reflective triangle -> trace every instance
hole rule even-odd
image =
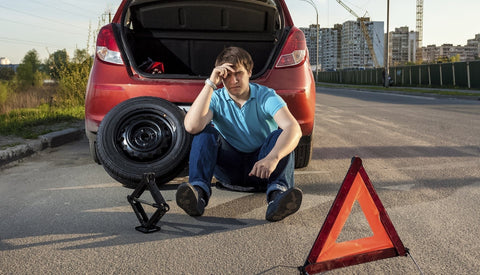
[[[308,274],[312,274],[336,268],[402,255],[406,255],[406,248],[404,247],[368,177],[364,169],[360,158],[354,156],[352,163],[316,240],[310,252],[306,262],[303,268]],[[350,214],[353,206],[358,201],[372,231],[373,236],[342,242],[336,242]]]

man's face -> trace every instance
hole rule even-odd
[[[233,66],[234,72],[229,72],[227,76],[223,80],[224,85],[227,89],[229,93],[235,96],[240,96],[244,95],[249,92],[249,80],[251,76],[252,72],[246,70],[244,66],[238,64]]]

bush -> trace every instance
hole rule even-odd
[[[8,87],[6,83],[0,81],[0,105],[3,105],[6,101],[8,97],[9,92]]]
[[[81,63],[70,63],[63,68],[59,73],[58,85],[57,98],[57,103],[63,106],[83,106],[85,101],[85,93],[87,85],[89,74],[91,68],[92,62],[91,57]]]
[[[6,112],[4,111],[8,110],[8,103],[7,103],[9,99],[11,94],[12,94],[11,90],[13,82],[9,81],[0,81],[0,114]]]
[[[9,81],[12,80],[15,75],[15,71],[12,67],[8,67],[0,66],[0,80],[5,80]]]

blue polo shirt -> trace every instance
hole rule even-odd
[[[248,153],[257,150],[262,145],[269,134],[279,128],[273,118],[277,111],[287,105],[284,101],[273,89],[254,83],[250,83],[250,97],[246,103],[240,109],[230,97],[225,87],[224,87],[213,92],[209,109],[213,111],[213,124],[227,142],[239,151]]]

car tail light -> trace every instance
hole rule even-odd
[[[295,27],[293,27],[282,50],[281,54],[276,64],[276,68],[279,68],[295,66],[304,62],[306,58],[307,54],[307,49],[305,36],[303,32],[299,29]]]
[[[97,40],[96,49],[96,53],[99,59],[106,62],[116,64],[124,64],[121,55],[120,51],[114,36],[113,29],[111,23],[101,28],[98,35]]]

